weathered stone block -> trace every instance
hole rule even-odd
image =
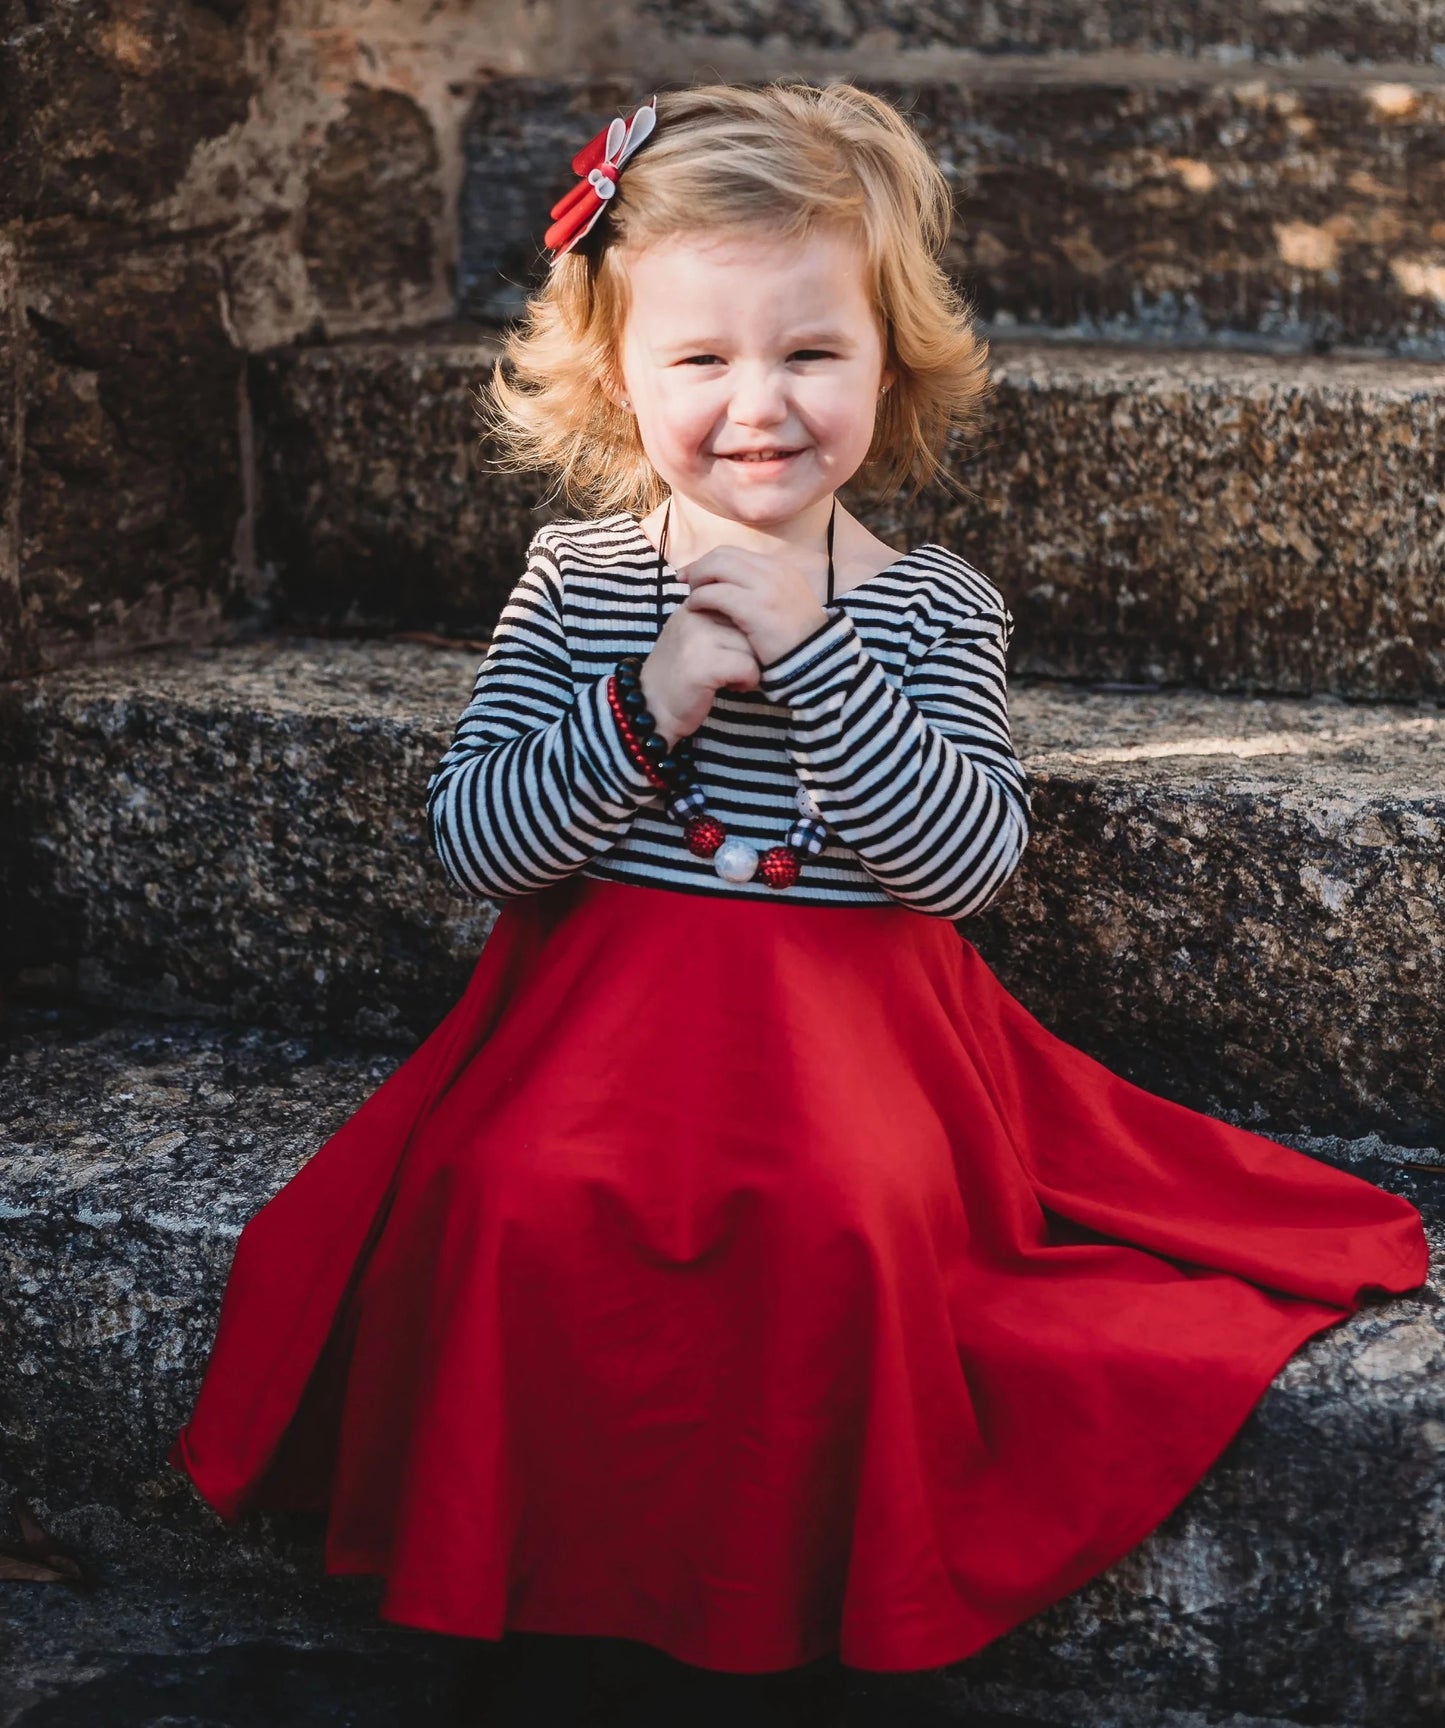
[[[279,1033],[143,1023],[65,1045],[34,1036],[9,1044],[0,1087],[0,1260],[4,1265],[8,1376],[0,1441],[8,1471],[27,1489],[70,1507],[69,1525],[91,1551],[147,1560],[203,1576],[295,1573],[309,1522],[280,1516],[252,1522],[234,1541],[163,1454],[193,1404],[236,1238],[246,1219],[394,1069],[398,1056],[332,1048]],[[57,1179],[71,1187],[71,1203],[35,1210],[36,1185]],[[64,1145],[69,1154],[59,1167],[45,1148]]]
[[[757,45],[865,49],[885,42],[920,51],[950,47],[989,53],[1096,53],[1118,48],[1225,59],[1290,60],[1320,55],[1367,63],[1396,60],[1428,63],[1445,42],[1445,14],[1435,0],[1363,0],[1335,6],[1320,0],[1192,0],[1192,4],[1164,6],[1133,0],[1005,0],[989,5],[946,4],[938,0],[638,0],[638,16],[676,36],[737,37]]]
[[[1433,358],[1445,355],[1445,92],[1430,84],[1107,83],[995,78],[984,71],[977,80],[876,86],[901,104],[956,188],[958,216],[951,265],[984,318],[999,324],[1124,338],[1243,339],[1305,349],[1328,345],[1365,345]],[[465,308],[481,317],[511,316],[526,282],[536,280],[547,208],[569,181],[568,158],[624,102],[646,97],[645,81],[614,85],[501,79],[481,92],[467,130],[469,173],[462,200],[462,291]]]
[[[909,92],[911,117],[957,187],[959,221],[955,242],[957,269],[983,317],[1023,325],[1194,339],[1233,333],[1299,347],[1359,343],[1436,358],[1445,353],[1445,252],[1437,225],[1445,183],[1445,93],[1433,87],[1116,86],[933,86]]]
[[[109,226],[59,222],[30,230],[20,265],[20,308],[28,343],[18,524],[20,590],[40,666],[158,642],[214,638],[246,610],[239,534],[246,516],[241,448],[243,363],[226,330],[222,271],[202,248],[179,242],[150,243]]]
[[[993,356],[999,386],[978,453],[957,461],[963,489],[859,509],[876,529],[901,546],[935,539],[962,552],[1001,586],[1018,620],[1012,662],[1019,673],[1393,699],[1445,692],[1445,402],[1434,370],[1414,364],[998,345]],[[254,385],[262,477],[261,544],[283,617],[315,627],[427,628],[474,636],[487,633],[521,568],[545,481],[489,468],[471,398],[498,354],[494,340],[459,326],[421,336],[279,352],[256,364]]]
[[[0,1642],[0,1724],[12,1728],[119,1728],[123,1725],[195,1723],[243,1728],[396,1728],[399,1723],[442,1723],[453,1711],[460,1683],[474,1696],[476,1679],[463,1673],[464,1643],[377,1621],[371,1580],[268,1580],[258,1585],[199,1576],[133,1575],[108,1565],[99,1589],[84,1592],[8,1585]]]
[[[219,649],[181,658],[150,654],[122,674],[99,666],[69,715],[52,706],[48,678],[4,692],[10,721],[0,759],[30,765],[0,791],[17,813],[6,854],[12,966],[64,966],[82,997],[154,1008],[166,1005],[261,1024],[348,1028],[370,1037],[407,1041],[427,1029],[449,993],[458,993],[490,922],[490,907],[468,907],[460,915],[432,856],[423,810],[424,788],[470,655],[438,661],[424,649],[362,650],[266,643],[232,657]],[[60,765],[67,755],[99,772],[93,802]],[[31,921],[44,904],[48,933]]]
[[[1123,696],[1024,681],[1011,697],[1018,749],[1038,781],[1036,832],[1021,871],[990,912],[966,925],[1010,987],[1043,1021],[1132,1078],[1196,1104],[1263,1108],[1273,1124],[1351,1129],[1380,1125],[1427,1143],[1445,1138],[1445,1094],[1432,1029],[1445,1015],[1444,714],[1439,710],[1171,694]],[[167,654],[57,674],[0,691],[0,796],[17,814],[0,847],[0,904],[8,902],[12,967],[57,968],[57,987],[92,1002],[406,1041],[422,1037],[460,994],[490,921],[487,904],[457,899],[430,851],[423,788],[470,693],[477,652],[300,640]]]
[[[439,270],[437,254],[443,202],[439,176],[439,155],[430,117],[411,96],[401,91],[355,85],[348,93],[344,109],[332,122],[309,178],[301,226],[301,246],[311,284],[326,317],[345,324],[382,326],[400,319],[415,301],[430,294]]]
[[[255,87],[246,49],[247,0],[45,0],[40,4],[3,0],[0,9],[0,155],[8,165],[0,187],[0,221],[64,216],[132,219],[175,191],[199,146],[243,120]]]
[[[55,1528],[98,1559],[145,1560],[206,1586],[227,1578],[275,1590],[278,1626],[294,1625],[297,1595],[320,1558],[303,1522],[270,1518],[225,1531],[163,1460],[166,1444],[195,1396],[237,1230],[402,1059],[352,1051],[287,1034],[161,1022],[13,1035],[0,1065],[0,1322],[14,1349],[0,1419],[8,1467]],[[1445,1513],[1445,1320],[1437,1282],[1419,1294],[1371,1308],[1310,1344],[1288,1365],[1219,1464],[1156,1534],[1090,1586],[957,1671],[961,1689],[1011,1686],[1093,1695],[1093,1709],[1065,1717],[1040,1709],[1033,1721],[1117,1722],[1121,1700],[1219,1714],[1228,1710],[1359,1728],[1426,1728],[1437,1720],[1442,1547],[1431,1539]],[[1444,1246],[1433,1177],[1417,1154],[1369,1142],[1298,1141],[1304,1151],[1348,1165],[1428,1209],[1436,1250]]]
[[[508,475],[487,466],[496,453],[484,440],[474,398],[496,358],[496,347],[469,328],[440,328],[420,336],[278,352],[251,363],[260,481],[259,555],[276,574],[271,601],[280,620],[333,630],[351,627],[424,628],[465,635],[488,631],[525,562],[527,541],[550,512],[534,508],[542,489],[532,476]]]

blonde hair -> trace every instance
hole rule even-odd
[[[947,181],[907,122],[889,102],[846,83],[777,82],[763,87],[711,85],[657,95],[657,130],[622,170],[615,195],[586,240],[558,260],[508,337],[479,404],[505,468],[553,472],[558,492],[583,509],[645,511],[661,501],[667,490],[645,454],[633,418],[610,395],[627,307],[626,255],[665,237],[752,227],[801,236],[823,225],[841,225],[859,234],[894,382],[879,403],[872,443],[858,477],[865,489],[917,491],[944,471],[943,455],[952,432],[974,433],[989,386],[986,347],[971,328],[970,311],[940,265],[953,214]]]

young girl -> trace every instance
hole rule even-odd
[[[1039,1026],[951,926],[990,903],[1019,862],[1029,830],[1029,780],[1011,748],[1003,680],[1011,617],[993,584],[942,545],[895,552],[836,502],[855,475],[883,489],[930,477],[950,431],[971,424],[985,386],[981,352],[939,262],[950,219],[946,184],[898,113],[856,88],[781,86],[668,93],[613,126],[577,158],[578,188],[554,210],[552,268],[492,388],[494,414],[518,461],[552,467],[594,514],[541,529],[426,796],[436,851],[458,888],[505,903],[464,996],[422,1045],[250,1223],[239,1244],[207,1379],[172,1456],[225,1517],[256,1506],[324,1508],[328,1571],[383,1574],[385,1618],[481,1641],[527,1632],[545,1659],[489,1721],[584,1721],[578,1667],[554,1659],[592,1639],[629,1640],[675,1659],[657,1721],[785,1722],[786,1702],[764,1679],[832,1654],[856,1678],[952,1664],[1106,1568],[1154,1527],[1210,1466],[1291,1352],[1375,1290],[1406,1291],[1426,1276],[1416,1211],[1359,1179],[1128,1084]],[[855,1682],[844,1721],[866,1721],[873,1679]]]

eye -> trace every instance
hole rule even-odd
[[[832,359],[837,357],[834,351],[819,349],[799,349],[788,357],[792,360],[800,360],[806,362]]]
[[[720,358],[712,354],[698,354],[683,357],[679,363],[683,365],[713,365],[721,363]]]

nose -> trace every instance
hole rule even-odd
[[[739,367],[734,374],[734,386],[729,406],[730,417],[736,424],[758,428],[774,428],[788,418],[789,406],[785,375],[778,369],[769,365]]]

